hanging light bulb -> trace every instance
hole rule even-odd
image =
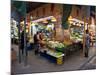
[[[20,24],[24,24],[24,21],[23,21],[21,22],[20,23]]]
[[[30,16],[30,19],[33,20],[33,16]]]
[[[68,20],[72,20],[72,16],[69,16]]]

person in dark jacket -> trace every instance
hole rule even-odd
[[[39,44],[40,40],[39,32],[37,32],[34,36],[34,45],[35,49],[34,47],[35,51],[35,55],[38,55],[39,53],[40,42]]]
[[[21,46],[20,44],[22,53],[23,55],[24,51],[24,31],[22,31],[21,36]]]

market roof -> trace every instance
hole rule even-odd
[[[26,9],[27,9],[27,13],[28,13],[37,8],[47,3],[34,2],[27,2]]]
[[[15,16],[20,16],[22,20],[23,20],[26,14],[39,7],[47,3],[34,2],[31,2],[27,1],[29,2],[25,1],[16,1],[12,0],[11,3],[11,8],[12,14],[14,12],[16,12],[17,15]],[[16,13],[14,13],[14,14],[15,14]]]
[[[45,4],[46,4],[48,3],[36,2],[29,2],[25,1],[27,2],[23,1],[12,1],[11,4],[12,2],[12,6],[16,8],[19,12],[23,13],[24,11],[22,10],[27,10],[24,12],[28,13],[37,8]]]

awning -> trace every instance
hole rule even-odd
[[[69,21],[76,22],[76,23],[80,23],[85,24],[83,23],[85,22],[78,19],[74,18],[70,19],[69,20]],[[88,23],[84,23],[86,24],[88,24]]]
[[[50,17],[41,18],[33,21],[31,21],[35,23],[45,21],[45,20],[49,20],[55,17],[53,16],[48,16]]]

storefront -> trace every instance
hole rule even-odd
[[[14,21],[14,18],[11,18],[11,35],[12,43],[16,43],[17,45],[18,41],[18,23],[15,19]]]

